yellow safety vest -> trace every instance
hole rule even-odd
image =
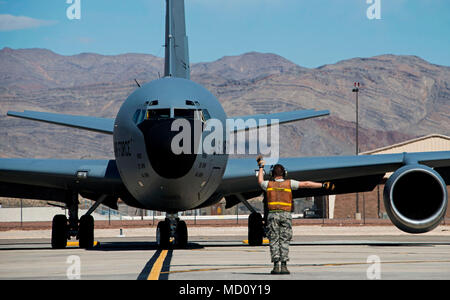
[[[291,189],[290,180],[283,181],[269,181],[267,191],[267,197],[268,207],[269,211],[273,211],[280,210],[284,211],[291,212],[292,208],[292,193]]]

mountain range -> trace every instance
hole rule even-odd
[[[360,82],[359,105],[359,148],[361,152],[370,150],[424,135],[435,133],[450,135],[450,67],[435,65],[415,56],[384,55],[367,58],[355,58],[316,68],[304,68],[276,54],[251,52],[236,56],[227,56],[212,62],[196,63],[191,65],[191,79],[205,87],[217,97],[229,116],[277,112],[301,109],[330,110],[330,116],[287,124],[280,127],[280,156],[355,155],[355,122],[356,114],[355,95],[352,91],[354,82]],[[70,56],[63,56],[46,49],[17,49],[3,48],[0,52],[0,157],[79,158],[113,158],[112,137],[64,127],[7,117],[6,111],[33,110],[114,118],[124,100],[137,88],[135,79],[141,84],[159,78],[163,72],[163,59],[152,55],[140,54],[105,55],[86,53]]]

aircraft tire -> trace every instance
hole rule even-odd
[[[55,215],[52,222],[52,226],[51,245],[53,249],[62,249],[66,248],[67,244],[68,230],[68,221],[65,215]]]
[[[263,242],[264,229],[263,226],[263,219],[260,213],[255,212],[250,214],[248,221],[248,242],[250,246],[261,246]]]
[[[79,247],[81,248],[88,249],[93,247],[94,239],[94,218],[90,215],[84,215],[80,217],[79,226],[79,230],[78,234],[79,240]]]
[[[186,223],[183,221],[179,221],[177,225],[175,242],[178,248],[184,249],[187,247],[188,241],[188,232]]]
[[[162,249],[168,249],[170,245],[170,226],[168,221],[161,221],[158,223],[157,230],[157,243],[159,248]]]

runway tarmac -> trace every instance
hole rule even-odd
[[[370,279],[450,279],[450,231],[443,229],[423,235],[409,235],[375,227],[373,236],[370,231],[362,231],[358,228],[353,229],[320,228],[307,234],[297,234],[305,229],[293,230],[295,234],[290,248],[289,275],[270,275],[271,267],[269,246],[251,247],[243,243],[246,228],[238,228],[229,234],[215,234],[205,229],[203,235],[201,228],[195,228],[191,237],[188,249],[157,250],[154,235],[142,235],[127,231],[126,237],[95,235],[100,244],[89,250],[72,247],[61,250],[51,249],[49,237],[42,237],[48,232],[34,233],[35,237],[23,237],[13,238],[9,235],[0,235],[0,279],[109,279],[210,280],[269,280],[288,279],[293,280],[330,279],[334,280],[349,279],[363,280]],[[386,234],[379,234],[383,229]]]

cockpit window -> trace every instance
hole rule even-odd
[[[177,118],[194,119],[199,119],[197,118],[196,118],[197,112],[196,110],[190,109],[174,109],[174,117]]]
[[[170,118],[170,109],[154,109],[150,110],[147,110],[146,118],[147,120],[152,119],[152,120],[159,119],[166,119]]]
[[[133,121],[136,125],[138,123],[139,115],[141,114],[141,110],[138,109],[135,113],[133,117]]]
[[[202,109],[203,117],[204,121],[206,121],[210,119],[211,118],[209,113],[207,109]]]
[[[140,123],[145,119],[146,115],[146,110],[142,109],[141,111],[140,109],[140,115],[139,115],[137,123],[139,124]]]
[[[144,120],[146,113],[146,111],[144,110],[138,109],[134,114],[132,119],[135,124],[139,124],[140,123]]]
[[[209,118],[210,120],[210,115],[206,109],[174,109],[174,117],[177,118],[183,118],[193,120],[200,120],[204,122],[206,122]]]

